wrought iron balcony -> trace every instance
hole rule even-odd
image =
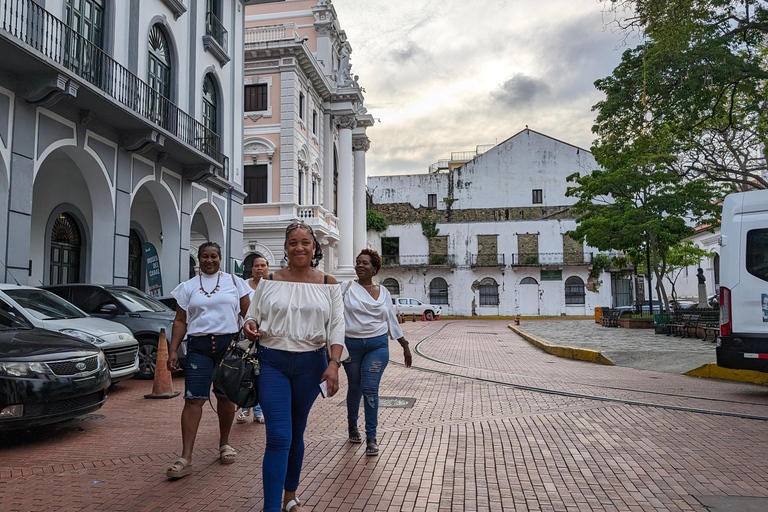
[[[386,267],[446,267],[451,268],[456,266],[455,260],[453,256],[438,254],[430,255],[382,255],[382,265]]]
[[[505,254],[475,254],[471,256],[471,266],[476,267],[502,267],[506,265],[505,260]]]
[[[222,167],[213,171],[227,181],[229,164],[228,157],[222,154],[220,136],[207,128],[168,99],[66,24],[31,0],[0,0],[0,28],[25,45],[37,51],[48,60],[56,63],[69,71],[85,82],[89,83],[120,104],[149,122],[164,130],[184,144],[201,152]]]
[[[593,253],[572,252],[560,253],[534,253],[515,253],[511,255],[512,259],[511,266],[569,266],[590,265],[592,262]]]
[[[205,27],[206,33],[203,39],[205,49],[211,52],[218,58],[222,65],[226,64],[230,59],[227,52],[228,38],[228,33],[224,26],[215,14],[211,12],[207,12],[206,17],[206,25]]]

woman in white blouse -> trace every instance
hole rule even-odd
[[[378,394],[381,378],[389,359],[389,337],[397,339],[404,351],[404,359],[406,367],[411,367],[412,358],[408,342],[405,338],[397,320],[395,309],[388,290],[372,281],[373,276],[377,274],[381,267],[381,258],[376,251],[364,248],[357,257],[355,268],[358,280],[343,283],[345,316],[345,342],[351,357],[343,363],[348,378],[347,409],[350,442],[359,444],[362,440],[357,426],[360,398],[364,398],[366,442],[366,456],[378,456],[377,434]]]
[[[192,472],[192,452],[204,405],[209,398],[215,364],[239,330],[238,314],[244,316],[250,304],[248,285],[241,279],[221,271],[221,254],[219,245],[213,242],[206,242],[198,248],[199,275],[177,286],[170,294],[177,300],[177,308],[172,330],[172,337],[167,365],[170,371],[179,370],[177,351],[184,337],[188,335],[187,354],[185,372],[185,401],[181,418],[183,453],[168,469],[166,473],[169,478],[180,478]],[[217,399],[217,413],[219,418],[220,436],[219,443],[221,464],[229,464],[235,461],[236,451],[227,443],[235,412],[235,405],[214,389]]]
[[[296,496],[304,454],[304,432],[310,410],[319,392],[321,382],[327,387],[327,396],[333,396],[339,388],[338,373],[342,359],[348,357],[344,344],[344,321],[341,291],[335,278],[315,268],[322,257],[322,252],[311,228],[301,222],[287,226],[284,246],[288,265],[260,281],[254,293],[245,324],[246,337],[259,339],[258,357],[260,362],[259,399],[266,422],[266,447],[263,462],[264,512],[299,512],[303,510]]]

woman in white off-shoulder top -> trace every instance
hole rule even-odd
[[[316,269],[322,254],[311,227],[301,223],[293,223],[286,228],[285,250],[288,266],[261,280],[253,294],[244,329],[249,339],[259,338],[258,356],[260,364],[259,399],[266,422],[266,446],[263,464],[264,512],[299,512],[303,510],[296,496],[303,461],[304,447],[303,436],[310,410],[320,390],[319,386],[323,381],[327,386],[328,396],[332,396],[339,390],[338,373],[342,359],[347,358],[344,342],[344,321],[341,291],[335,278]],[[330,357],[325,356],[330,349]]]

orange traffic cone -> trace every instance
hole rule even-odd
[[[412,315],[412,322],[416,322],[416,317],[414,312]]]
[[[177,397],[181,392],[173,392],[171,373],[167,367],[168,355],[168,346],[165,329],[161,329],[158,342],[158,346],[153,385],[152,393],[144,395],[144,398],[153,399],[162,399]]]
[[[426,322],[427,320],[425,312],[422,314],[421,321],[422,321]]]

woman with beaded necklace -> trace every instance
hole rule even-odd
[[[192,452],[204,405],[209,398],[215,364],[239,330],[238,314],[244,317],[250,304],[249,288],[246,282],[220,270],[221,262],[220,246],[213,242],[206,242],[199,247],[198,256],[200,271],[198,276],[178,285],[170,294],[177,300],[177,308],[172,330],[172,339],[169,351],[168,367],[170,371],[179,370],[177,351],[184,337],[188,334],[187,356],[185,370],[185,402],[181,417],[182,445],[182,454],[166,471],[167,478],[180,478],[192,473]],[[235,461],[236,451],[227,443],[235,412],[235,405],[214,389],[217,399],[217,410],[220,432],[219,446],[220,462],[229,465]]]

